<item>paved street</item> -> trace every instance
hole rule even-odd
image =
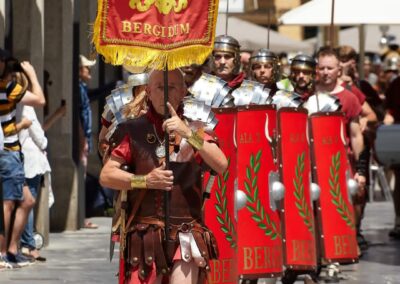
[[[16,270],[0,271],[0,283],[50,284],[61,283],[118,283],[115,274],[118,268],[115,260],[110,264],[108,260],[110,218],[93,218],[93,222],[100,225],[100,229],[85,229],[75,232],[54,233],[50,234],[50,246],[42,250],[42,255],[48,258],[47,263],[37,263],[31,266]],[[370,248],[358,264],[341,267],[344,279],[340,283],[351,284],[365,284],[369,283],[384,284],[400,284],[400,242],[390,241],[387,235],[388,231],[393,225],[393,205],[388,202],[378,202],[367,205],[366,215],[363,227],[366,238],[371,242]],[[301,282],[297,280],[296,284]]]

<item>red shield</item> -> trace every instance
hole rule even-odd
[[[269,173],[278,171],[274,161],[273,152],[271,146],[272,139],[276,126],[276,110],[274,106],[246,106],[238,109],[236,128],[238,184],[238,189],[247,200],[246,205],[237,212],[238,220],[237,224],[238,244],[238,272],[241,278],[247,279],[279,276],[282,271],[282,236],[280,222],[277,209],[272,210],[270,205],[269,188]]]
[[[219,121],[215,131],[218,138],[220,147],[228,159],[229,166],[226,172],[221,175],[217,176],[216,181],[213,186],[210,200],[206,201],[205,208],[205,220],[206,224],[213,232],[218,242],[219,254],[219,259],[211,262],[211,279],[212,283],[237,283],[236,262],[237,232],[234,214],[234,185],[236,177],[236,149],[234,143],[234,128],[236,117],[236,109],[215,109],[216,117]]]
[[[350,176],[350,170],[345,143],[343,115],[339,113],[315,113],[310,118],[310,123],[312,142],[312,162],[314,166],[313,179],[319,186],[321,190],[320,197],[317,203],[318,207],[317,214],[321,240],[322,257],[331,262],[351,263],[357,261],[357,247],[355,221],[353,208],[348,190],[346,177]]]
[[[294,108],[281,108],[278,112],[278,141],[280,160],[280,174],[281,180],[285,187],[285,195],[283,203],[282,218],[281,216],[284,235],[284,261],[286,266],[292,270],[314,270],[316,266],[316,252],[315,231],[313,211],[310,193],[310,169],[309,146],[307,134],[307,122],[308,116],[306,110]]]

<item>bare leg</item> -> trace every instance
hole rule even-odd
[[[171,276],[170,281],[171,284],[196,284],[198,279],[199,271],[199,269],[197,265],[192,261],[188,263],[182,260],[175,262],[174,266],[173,267]]]
[[[30,210],[34,207],[34,199],[28,187],[24,185],[23,190],[23,201],[20,202],[16,210],[14,224],[12,229],[12,233],[10,238],[10,242],[9,246],[8,251],[16,255],[18,249],[18,245],[20,240],[21,235],[25,227]]]
[[[4,235],[2,234],[0,234],[0,252],[1,254],[6,253],[6,240]]]
[[[6,200],[3,202],[4,208],[4,229],[5,233],[4,238],[4,243],[2,243],[1,249],[1,253],[6,253],[7,251],[7,247],[9,242],[10,236],[10,231],[11,217],[15,207],[15,202],[11,200]]]
[[[400,231],[400,168],[396,168],[392,171],[394,172],[395,179],[393,195],[393,200],[395,212],[395,224],[394,226],[399,233]],[[398,239],[400,236],[397,236]]]

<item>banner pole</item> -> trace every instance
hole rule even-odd
[[[330,32],[330,37],[329,35],[330,42],[329,46],[331,46],[333,48],[335,45],[335,26],[334,22],[335,12],[335,0],[332,0],[331,7],[331,15]]]
[[[229,0],[226,0],[227,6],[226,4],[225,23],[225,35],[228,35],[228,26],[229,10]]]
[[[271,22],[271,9],[269,6],[268,11],[268,24],[267,39],[267,49],[270,49],[270,38]]]
[[[169,226],[170,222],[169,223],[170,206],[169,202],[170,196],[170,192],[165,190],[164,194],[165,226],[165,238],[168,242],[169,238],[169,230],[170,230]],[[168,102],[169,93],[168,86],[168,64],[166,64],[163,74],[164,76],[164,120],[167,120],[170,116],[167,104]],[[165,159],[166,169],[169,170],[170,168],[169,144],[169,135],[167,131],[165,131],[164,135],[165,155]]]

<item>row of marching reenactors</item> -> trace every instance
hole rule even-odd
[[[305,55],[299,55],[292,59],[290,77],[279,81],[278,58],[267,49],[261,49],[253,53],[250,59],[250,80],[246,80],[244,74],[239,71],[240,44],[230,36],[216,37],[212,60],[212,75],[204,74],[189,89],[194,97],[216,108],[214,111],[219,122],[215,129],[221,145],[229,159],[230,165],[226,173],[217,177],[210,200],[205,203],[205,219],[217,238],[220,250],[220,259],[212,264],[213,282],[235,282],[239,279],[254,281],[259,278],[276,278],[282,274],[282,283],[294,283],[298,274],[306,274],[305,283],[317,282],[317,275],[323,265],[328,267],[325,281],[339,282],[338,263],[354,263],[360,254],[357,239],[363,204],[368,159],[365,154],[362,127],[370,113],[363,100],[357,97],[340,79],[342,70],[336,49],[322,48],[315,58]],[[229,188],[236,189],[230,193]]]
[[[220,147],[228,158],[228,168],[223,175],[204,174],[204,221],[214,234],[219,246],[219,258],[204,266],[208,282],[219,283],[255,282],[260,278],[268,278],[272,284],[280,277],[283,283],[294,283],[298,275],[305,274],[305,283],[316,283],[321,266],[328,266],[326,281],[338,282],[338,263],[356,263],[359,254],[356,237],[359,220],[357,216],[357,198],[363,195],[366,166],[360,120],[363,110],[358,98],[338,82],[341,70],[337,53],[329,48],[321,49],[316,58],[305,55],[298,55],[291,61],[291,72],[288,78],[279,81],[278,57],[267,49],[259,49],[250,58],[250,78],[240,71],[240,45],[234,38],[224,35],[216,38],[209,73],[202,72],[202,66],[190,66],[183,69],[189,92],[182,108],[183,114],[188,121],[196,121],[206,130],[215,131]],[[100,134],[99,150],[106,157],[113,145],[113,132],[122,121],[139,116],[149,108],[145,92],[148,74],[131,74],[127,84],[113,91],[108,98],[102,118],[103,128]],[[121,232],[121,208],[117,205],[113,225],[112,239],[116,241],[127,232]]]

